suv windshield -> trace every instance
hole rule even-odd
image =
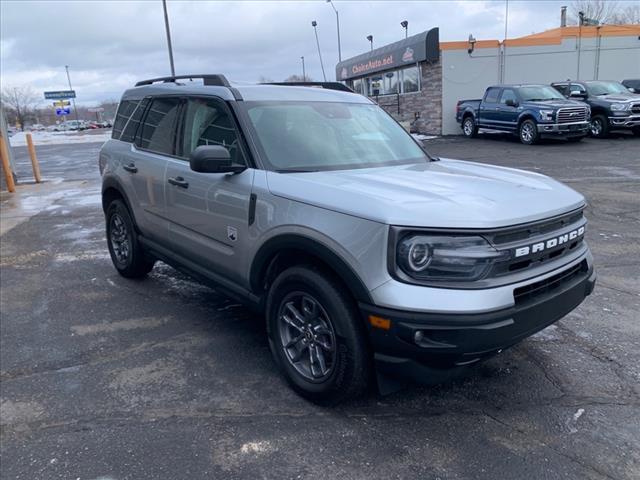
[[[276,171],[311,171],[362,168],[415,163],[428,161],[427,155],[403,128],[377,105],[353,103],[268,101],[270,102],[241,102],[247,113],[263,152],[267,166]]]
[[[586,82],[586,87],[590,95],[596,96],[600,95],[619,94],[621,93],[626,94],[630,93],[628,89],[625,86],[618,82],[593,81],[595,82]]]
[[[518,88],[518,91],[520,96],[524,102],[529,101],[564,100],[564,98],[556,89],[548,86],[526,86]]]

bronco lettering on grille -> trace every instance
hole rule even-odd
[[[548,249],[567,243],[572,240],[574,240],[584,235],[585,227],[583,226],[562,235],[548,239],[547,240],[530,245],[521,247],[514,249],[514,257],[520,257],[541,252]]]

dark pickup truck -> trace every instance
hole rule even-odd
[[[590,107],[583,102],[567,99],[556,89],[547,85],[497,85],[488,87],[482,100],[460,100],[456,107],[456,117],[466,137],[474,137],[482,129],[507,132],[517,134],[523,144],[534,144],[542,137],[566,138],[570,141],[578,141],[588,134],[590,123]]]
[[[591,123],[591,136],[598,138],[606,137],[610,130],[631,130],[636,136],[640,136],[640,95],[632,92],[624,85],[618,82],[597,80],[593,81],[569,81],[553,83],[552,86],[568,97],[584,101],[592,110]]]

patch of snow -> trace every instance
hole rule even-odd
[[[437,138],[437,136],[430,136],[421,134],[417,134],[413,133],[415,134],[411,134],[416,140],[420,141],[429,140]]]
[[[559,339],[558,333],[556,325],[551,325],[531,336],[532,339],[542,341],[551,341]]]
[[[252,454],[260,453],[264,453],[269,451],[272,449],[270,443],[266,441],[262,441],[258,442],[249,442],[242,445],[240,451],[244,454],[254,453]]]
[[[111,138],[111,130],[94,133],[87,133],[92,131],[74,132],[51,132],[41,131],[31,132],[32,138],[35,146],[42,145],[67,144],[72,143],[82,143],[105,142]],[[10,142],[11,146],[26,146],[26,132],[19,132],[10,138]]]

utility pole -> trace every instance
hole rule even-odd
[[[317,23],[315,20],[311,22],[314,29],[317,46],[322,71],[324,80],[326,83],[326,76],[323,64],[321,53],[318,36],[317,31]]]
[[[306,76],[305,65],[304,56],[301,56],[302,67],[303,81],[306,81]]]
[[[166,0],[162,0],[164,13],[165,26],[167,39],[169,58],[170,61],[171,75],[175,77],[175,71],[171,39],[169,23],[167,9]]]
[[[327,3],[329,3],[333,9],[335,13],[336,17],[337,31],[338,50],[339,58],[339,62],[341,62],[341,48],[340,31],[339,14],[332,1],[333,0],[327,0]]]
[[[68,81],[69,89],[69,90],[73,90],[70,78],[69,70],[69,66],[65,64],[66,73]],[[77,107],[76,109],[75,98],[73,97],[71,98],[76,121],[79,121]]]
[[[503,83],[506,82],[506,43],[508,32],[508,14],[509,0],[505,0],[505,29],[503,45],[502,52],[503,59],[502,60],[502,78],[501,80]]]

